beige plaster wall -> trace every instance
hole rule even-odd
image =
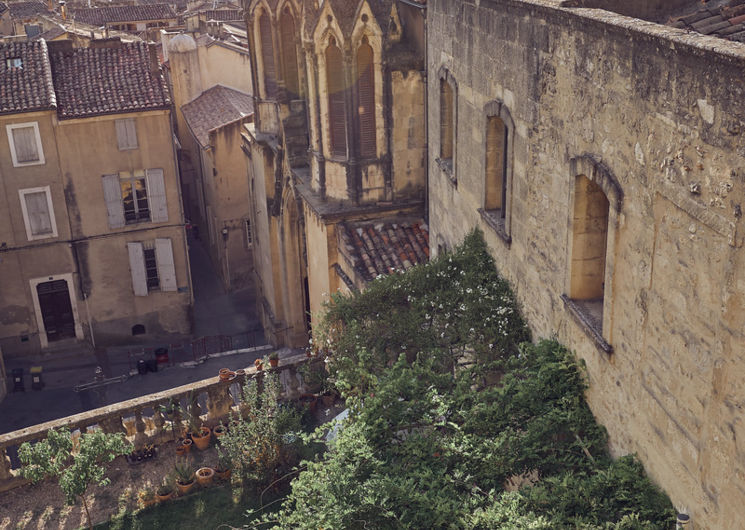
[[[745,149],[742,70],[745,65],[745,45],[640,23],[605,11],[555,9],[548,2],[500,0],[479,3],[433,0],[428,3],[430,223],[432,247],[456,244],[473,226],[481,227],[501,272],[511,281],[536,337],[556,335],[586,361],[590,386],[588,397],[594,413],[608,429],[613,454],[638,453],[651,477],[668,492],[678,509],[690,511],[695,528],[727,528],[743,518],[745,466],[744,430],[739,409],[745,397],[741,382],[745,376],[744,256],[740,231]],[[602,334],[614,349],[610,355],[600,350],[564,306],[559,296],[569,291],[573,180],[570,159],[588,153],[606,166],[624,194],[610,224]],[[480,217],[484,194],[485,105],[496,98],[505,104],[515,122],[513,177],[508,199],[511,245]],[[442,172],[434,159],[439,149],[438,70],[445,66],[457,81],[456,185]]]
[[[250,59],[247,50],[241,51],[217,44],[213,44],[209,46],[201,46],[197,48],[199,63],[201,72],[202,90],[206,90],[218,84],[241,91],[248,94],[253,94]]]
[[[424,73],[413,71],[403,72],[394,70],[391,74],[392,80],[393,111],[392,144],[393,184],[395,198],[419,196],[426,185],[426,156],[425,93]]]

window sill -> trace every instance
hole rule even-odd
[[[613,348],[602,336],[601,331],[598,327],[595,317],[585,308],[576,301],[569,298],[566,294],[562,294],[561,298],[566,308],[583,330],[588,337],[593,341],[597,348],[609,355],[613,353]]]
[[[454,175],[453,162],[453,158],[446,159],[442,159],[438,157],[436,161],[441,170],[447,175],[451,183],[457,188],[457,179]]]
[[[499,216],[500,210],[486,210],[480,207],[478,210],[484,222],[495,231],[495,232],[509,247],[511,244],[511,236],[506,232],[505,223],[505,219]]]

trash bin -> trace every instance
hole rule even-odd
[[[157,372],[158,370],[158,363],[157,359],[150,359],[146,361],[147,369],[151,372]]]
[[[169,364],[169,354],[167,348],[156,348],[155,351],[155,357],[157,361],[157,364]]]
[[[11,370],[11,374],[13,381],[13,392],[21,392],[25,391],[23,380],[23,368],[16,368]]]
[[[137,362],[137,369],[139,374],[142,375],[146,374],[148,372],[148,368],[147,363],[144,359],[139,359]]]

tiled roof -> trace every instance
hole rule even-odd
[[[0,15],[7,11],[8,9],[7,5],[5,3],[1,2],[0,3]]]
[[[158,4],[123,6],[113,6],[94,8],[71,9],[71,13],[75,20],[98,26],[104,25],[107,23],[118,23],[142,21],[170,19],[176,19],[177,15],[168,4]]]
[[[47,45],[43,40],[32,42],[12,42],[5,44],[0,44],[0,114],[6,114],[39,110],[50,109],[56,106],[55,92],[53,87],[51,70],[47,52]],[[9,67],[7,59],[20,58],[22,62],[22,68]]]
[[[180,107],[190,129],[202,147],[209,147],[209,132],[253,114],[253,100],[251,96],[242,92],[219,85],[217,85],[204,92],[194,100]]]
[[[350,260],[353,267],[367,282],[380,275],[386,275],[398,270],[406,270],[417,264],[426,262],[429,258],[428,233],[428,226],[423,221],[403,222],[390,221],[386,222],[379,221],[363,223],[343,223],[338,226],[341,251]]]
[[[224,9],[222,10],[206,10],[199,13],[205,16],[207,20],[226,21],[238,21],[242,20],[243,16],[243,10],[230,10]]]
[[[66,29],[57,25],[31,38],[36,39],[52,40],[67,33]]]
[[[52,13],[45,2],[34,0],[33,1],[11,2],[7,5],[10,10],[11,17],[16,18],[21,18],[31,17],[40,14],[48,14]]]
[[[692,13],[674,18],[668,24],[675,27],[739,42],[745,42],[745,0],[732,0],[723,6],[714,6],[701,8]]]
[[[162,74],[151,70],[150,58],[147,44],[139,42],[131,42],[103,48],[78,48],[67,51],[55,51],[50,54],[54,84],[57,93],[58,105],[58,114],[60,119],[85,117],[106,114],[119,113],[166,108],[170,107],[170,99]]]

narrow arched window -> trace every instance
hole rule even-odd
[[[358,109],[359,115],[359,153],[362,158],[373,158],[377,155],[376,142],[375,95],[374,70],[374,60],[373,49],[367,42],[366,36],[357,53],[358,91],[359,105]]]
[[[282,51],[282,71],[286,89],[290,98],[295,99],[300,93],[296,44],[296,31],[295,20],[288,6],[283,11],[280,20],[280,27]]]
[[[333,38],[325,51],[327,81],[330,140],[330,150],[332,155],[339,156],[347,156],[346,118],[344,80],[344,75],[342,53]]]
[[[268,13],[262,12],[259,18],[259,27],[262,64],[264,72],[264,89],[266,98],[272,98],[276,97],[277,81],[276,71],[272,38],[271,22]]]
[[[501,219],[505,217],[507,174],[508,160],[507,152],[508,140],[508,129],[503,120],[497,116],[488,116],[487,121],[486,139],[485,182],[485,210],[496,212]]]
[[[453,89],[446,79],[440,79],[440,158],[444,161],[451,161],[453,157],[454,119],[454,98]]]

